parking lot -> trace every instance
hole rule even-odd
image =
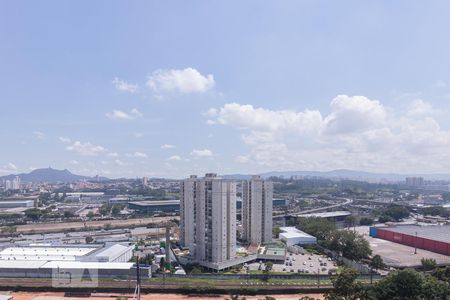
[[[300,273],[317,274],[319,271],[319,274],[329,274],[330,270],[332,272],[336,270],[335,262],[325,256],[321,255],[311,254],[296,254],[288,253],[284,262],[284,263],[279,262],[275,262],[273,265],[272,272]],[[255,262],[248,265],[249,271],[264,270],[265,267],[263,262]]]

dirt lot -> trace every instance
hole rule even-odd
[[[17,293],[11,293],[15,300],[74,300],[78,298],[64,297],[64,293],[27,293],[19,292]],[[194,300],[200,300],[213,299],[210,297],[199,297],[187,295],[171,294],[148,294],[146,295],[142,295],[140,299],[147,300],[153,299],[160,300],[181,300],[185,299]],[[298,300],[302,296],[308,296],[313,297],[317,299],[324,299],[323,295],[319,294],[294,294],[292,295],[269,295],[279,300]],[[88,298],[82,298],[85,299],[108,300],[117,298],[119,296],[123,296],[127,297],[131,300],[133,295],[129,294],[96,294]],[[261,295],[257,296],[244,296],[249,300],[255,300],[263,298],[264,296]],[[212,298],[221,300],[224,299],[228,299],[231,297],[228,295],[217,295],[219,296]],[[7,294],[0,292],[0,295]]]

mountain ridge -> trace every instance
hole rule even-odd
[[[17,175],[22,182],[72,182],[82,180],[92,180],[96,178],[92,177],[73,174],[68,169],[58,170],[50,167],[48,168],[42,168],[36,169],[28,173],[12,174],[0,177],[0,180],[13,180]]]

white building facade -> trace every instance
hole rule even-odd
[[[189,248],[191,258],[197,262],[202,263],[210,263],[220,266],[220,264],[235,259],[236,255],[236,183],[222,179],[214,174],[206,174],[204,178],[199,178],[192,176],[182,182],[181,187],[180,218],[181,216],[180,229],[180,241],[182,245]]]
[[[242,196],[243,200],[242,205],[242,215],[243,235],[243,239],[250,243],[255,245],[269,243],[272,241],[272,232],[273,222],[272,218],[273,212],[273,183],[269,181],[264,180],[259,176],[254,176],[249,180],[243,182],[243,191]]]

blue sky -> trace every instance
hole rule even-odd
[[[450,21],[447,16],[450,4],[445,1],[92,1],[1,1],[0,9],[0,174],[24,172],[41,167],[67,168],[80,174],[116,177],[151,176],[182,177],[192,173],[253,173],[275,170],[328,170],[339,168],[384,172],[418,172],[433,173],[450,171],[450,106],[450,41],[447,37]]]

